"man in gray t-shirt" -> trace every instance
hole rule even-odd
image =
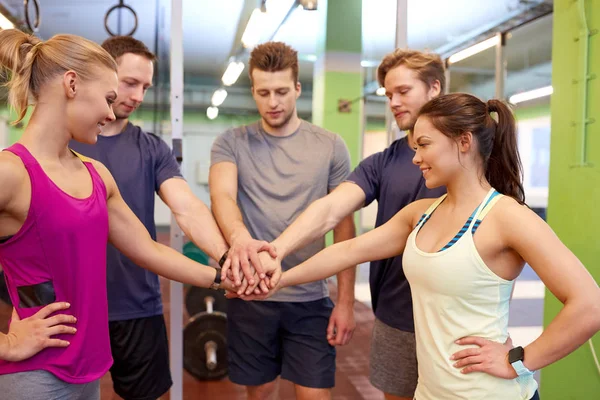
[[[270,42],[256,47],[251,54],[249,71],[252,82],[252,93],[262,118],[259,122],[227,131],[215,140],[211,154],[210,187],[212,208],[219,226],[230,246],[229,259],[237,278],[240,268],[256,267],[260,272],[260,262],[257,254],[264,242],[274,240],[314,201],[325,196],[346,179],[350,171],[350,160],[347,148],[341,137],[297,118],[296,101],[299,93],[297,52],[282,43]],[[248,399],[265,399],[275,395],[278,375],[295,383],[298,399],[328,399],[335,382],[335,345],[347,344],[353,332],[354,268],[338,276],[338,302],[334,309],[324,281],[289,288],[281,291],[267,301],[249,303],[239,299],[228,300],[228,331],[229,377],[233,382],[247,386]],[[320,238],[285,258],[282,263],[284,269],[292,268],[324,248],[324,237]],[[334,228],[335,242],[354,237],[354,220],[349,216]]]

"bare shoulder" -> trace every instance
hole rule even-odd
[[[487,217],[493,221],[496,228],[508,239],[514,239],[520,236],[519,232],[522,232],[525,226],[527,231],[531,231],[537,227],[541,227],[546,226],[545,221],[526,205],[521,203],[509,196],[502,196],[494,207],[490,211]]]
[[[413,202],[404,207],[401,211],[403,213],[410,219],[412,227],[416,225],[421,217],[431,206],[435,202],[440,198],[424,198]]]
[[[0,151],[0,184],[4,193],[15,187],[14,185],[20,184],[27,175],[27,172],[23,163],[20,158],[12,153],[5,151]]]
[[[25,182],[27,182],[27,172],[20,158],[12,153],[5,151],[0,151],[0,186],[3,190],[0,190],[0,206],[5,207],[8,202],[17,191],[20,186]]]
[[[78,155],[83,161],[91,163],[100,176],[106,186],[107,192],[108,197],[111,197],[114,193],[117,187],[116,183],[111,173],[105,165],[97,160],[86,157],[80,156]]]

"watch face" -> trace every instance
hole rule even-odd
[[[519,361],[523,361],[524,355],[524,350],[523,348],[519,346],[514,348],[509,351],[509,363],[513,363]]]

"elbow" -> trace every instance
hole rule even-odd
[[[327,198],[324,198],[319,200],[312,204],[317,210],[321,210],[318,213],[322,216],[321,220],[324,224],[323,229],[326,233],[334,229],[338,226],[345,216],[337,213],[335,207]]]
[[[593,329],[594,334],[600,331],[600,292],[599,290],[599,295],[595,297],[595,301],[594,299],[593,304],[590,304],[589,308],[585,309],[589,312],[592,319],[592,323]]]

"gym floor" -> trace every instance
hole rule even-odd
[[[355,316],[357,327],[350,345],[338,347],[336,382],[336,386],[333,390],[333,400],[353,399],[358,400],[383,400],[383,394],[371,385],[368,378],[370,342],[373,320],[373,314],[370,307],[368,287],[368,267],[365,265],[360,267],[357,276],[355,311]],[[543,285],[537,275],[527,266],[517,281],[510,312],[509,330],[515,344],[526,345],[541,333],[543,306]],[[231,400],[246,399],[243,387],[233,384],[226,378],[220,381],[204,382],[198,381],[184,370],[183,398],[187,400],[202,398],[214,398]],[[114,394],[109,373],[101,381],[101,400],[116,400],[121,398]],[[12,308],[0,301],[0,330],[5,333]],[[285,380],[280,383],[280,400],[294,399],[293,385]],[[161,279],[166,321],[169,323],[169,286],[167,280]],[[161,230],[158,234],[158,241],[167,244],[169,240],[168,231]],[[335,285],[330,285],[332,300],[336,298]],[[539,382],[539,371],[535,375]],[[167,394],[162,400],[170,399]],[[188,317],[184,314],[184,323]]]

